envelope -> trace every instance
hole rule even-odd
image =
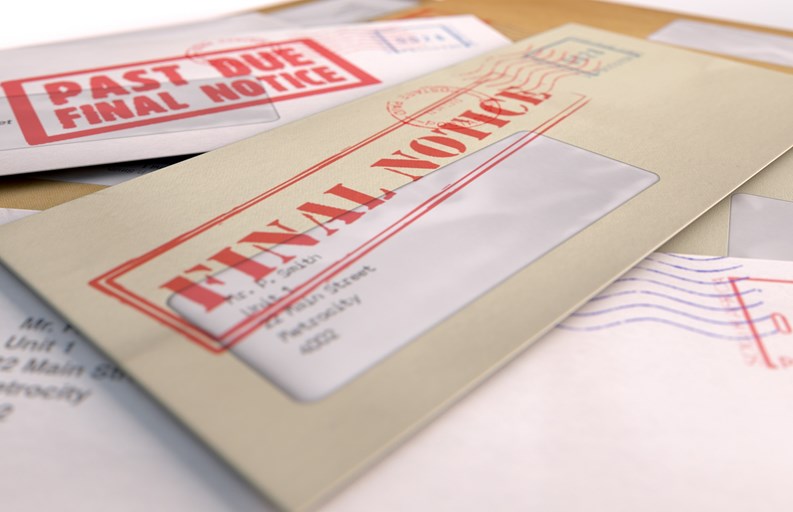
[[[0,472],[5,476],[0,483],[0,492],[6,496],[5,509],[17,512],[33,512],[50,508],[53,503],[77,503],[81,511],[94,512],[111,509],[115,512],[137,512],[143,510],[188,510],[196,512],[214,512],[222,510],[267,512],[267,502],[144,393],[123,371],[105,357],[4,269],[0,267],[0,368],[0,422],[2,426]],[[0,224],[36,212],[0,209]],[[42,471],[42,459],[47,459],[46,471]]]
[[[0,228],[0,259],[110,356],[243,475],[285,509],[304,509],[316,502],[402,440],[693,219],[789,148],[790,76],[577,25],[568,25],[348,104],[98,192]]]
[[[790,178],[793,173],[793,152],[789,151],[770,165],[766,169],[709,210],[661,248],[665,251],[686,251],[692,254],[705,255],[729,255],[737,257],[784,260],[793,261],[793,240],[788,229],[793,218],[793,186]]]
[[[180,29],[164,29],[144,34],[149,44],[138,44],[140,33],[11,50],[0,53],[0,70],[2,95],[0,106],[0,148],[0,175],[205,152],[419,75],[477,55],[507,43],[505,38],[472,16],[396,21],[273,32],[268,18],[253,14],[244,17],[247,32],[225,20]],[[266,31],[250,31],[259,17]]]
[[[504,503],[507,509],[567,509],[584,500],[591,509],[647,509],[665,511],[682,507],[696,497],[725,511],[746,510],[763,494],[775,510],[785,510],[790,498],[776,491],[783,486],[793,460],[785,451],[792,420],[785,406],[793,359],[789,342],[793,263],[656,253],[645,259],[423,431],[318,510],[325,512],[428,510],[480,511]],[[86,512],[112,509],[121,512],[154,509],[203,511],[232,510],[268,511],[270,507],[117,368],[0,266],[0,354],[4,367],[13,366],[0,377],[0,447],[2,451],[0,488],[10,509],[20,512],[41,510],[53,502],[79,502]],[[23,217],[31,212],[0,209],[0,223]],[[40,458],[48,457],[48,472],[41,474]],[[120,459],[126,462],[108,469],[106,461]],[[636,472],[636,461],[652,461]],[[57,382],[48,369],[61,370]],[[630,492],[624,492],[625,479],[631,479]],[[773,422],[766,421],[768,411],[775,411]],[[757,453],[775,453],[758,461]],[[722,463],[725,470],[714,473],[713,467]],[[747,475],[747,464],[757,469]],[[47,485],[47,494],[35,491]]]
[[[608,3],[576,0],[560,0],[552,3],[534,2],[479,2],[463,0],[450,0],[442,3],[426,2],[417,8],[393,15],[399,17],[446,15],[462,12],[476,14],[513,39],[547,29],[556,24],[568,22],[579,22],[622,33],[664,42],[787,73],[793,73],[793,32],[675,13]],[[769,165],[767,169],[736,191],[736,198],[727,198],[700,217],[692,225],[659,249],[666,252],[793,260],[793,238],[786,232],[786,226],[793,222],[793,187],[790,176],[793,171],[793,154],[788,154]]]
[[[770,165],[761,173],[713,208],[664,246],[662,250],[714,255],[728,255],[753,258],[793,260],[793,240],[786,228],[793,220],[793,187],[789,176],[793,173],[793,153],[788,152]],[[672,23],[651,35],[651,39],[696,48],[727,53],[781,66],[784,71],[793,74],[793,34],[767,33],[694,21],[681,20]]]

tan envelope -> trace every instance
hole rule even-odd
[[[705,213],[679,234],[661,247],[659,251],[709,255],[723,255],[734,254],[765,259],[789,259],[791,243],[789,215],[786,222],[772,226],[770,230],[764,231],[768,223],[778,219],[760,214],[753,224],[746,227],[758,231],[757,236],[762,243],[772,244],[776,241],[771,238],[781,237],[785,240],[775,240],[785,245],[785,250],[777,252],[760,247],[753,253],[744,243],[743,252],[735,251],[735,241],[730,238],[731,214],[741,214],[733,209],[731,203],[744,195],[754,196],[762,204],[781,200],[793,207],[793,151],[788,151],[760,173]],[[732,252],[729,244],[733,243]]]
[[[793,37],[793,32],[726,21],[589,0],[515,1],[478,2],[474,0],[447,0],[442,3],[430,2],[394,17],[446,15],[465,12],[480,16],[510,38],[517,39],[549,28],[554,25],[569,22],[577,22],[638,37],[647,37],[670,23],[680,20],[694,20],[777,35]],[[659,249],[660,251],[710,255],[727,255],[729,250],[731,198],[727,198],[698,219],[692,225]],[[793,152],[778,159],[760,174],[738,189],[735,193],[793,202]],[[727,58],[792,74],[793,68],[728,56]],[[762,252],[761,248],[756,257],[768,258],[775,257],[773,252]],[[747,257],[753,254],[745,252],[737,253],[733,250],[733,255]],[[788,254],[793,243],[787,242],[787,250]],[[767,236],[774,236],[773,230]]]
[[[391,448],[599,290],[790,147],[793,77],[686,52],[591,28],[569,25],[349,104],[71,202],[0,228],[0,259],[131,374],[248,479],[285,509],[306,509]]]

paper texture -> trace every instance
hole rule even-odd
[[[563,510],[573,508],[667,510],[695,504],[732,512],[753,508],[761,494],[765,508],[784,511],[790,503],[783,482],[791,468],[786,439],[793,420],[782,406],[793,357],[788,341],[793,268],[791,263],[675,255],[656,253],[632,270],[438,420],[319,511],[481,510],[485,508]],[[162,508],[272,510],[117,371],[118,370],[3,270],[0,274],[0,327],[2,367],[13,366],[0,372],[0,442],[5,454],[0,466],[7,469],[0,488],[10,499],[6,505],[20,512],[38,510],[54,501],[80,502],[83,510]],[[40,390],[57,388],[63,393],[33,393],[35,385]],[[41,457],[48,459],[48,472],[41,474]],[[774,366],[767,366],[760,347]],[[107,465],[121,457],[126,463]]]
[[[132,511],[155,509],[213,511],[229,508],[242,511],[260,511],[269,509],[267,504],[171,417],[148,397],[113,363],[101,355],[72,328],[0,266],[0,446],[2,450],[0,491],[5,497],[4,505],[10,510],[31,512],[48,508],[54,503],[79,503],[80,510],[93,511],[105,510]],[[29,211],[0,209],[0,225],[33,214]]]
[[[793,153],[788,153],[778,159],[736,191],[734,198],[727,198],[712,208],[664,246],[660,250],[705,255],[726,255],[789,259],[788,236],[774,229],[777,208],[741,208],[748,205],[745,200],[750,196],[755,196],[766,205],[776,204],[780,201],[793,201],[793,189],[790,185],[790,174],[793,170]],[[776,64],[780,70],[790,72],[793,68],[793,34],[784,35],[740,28],[724,26],[692,20],[676,20],[650,35],[650,39],[755,61]],[[732,212],[734,206],[742,211]],[[771,235],[761,240],[763,234]]]
[[[88,196],[0,229],[0,255],[5,263],[110,355],[254,484],[285,509],[306,509],[404,438],[653,249],[790,147],[791,120],[786,114],[791,77],[571,24],[490,54]],[[414,214],[453,204],[460,185],[481,179],[511,154],[540,140],[540,135],[658,177],[651,186],[623,195],[616,209],[602,208],[584,229],[557,230],[550,244],[538,244],[540,256],[450,316],[439,308],[429,329],[321,400],[298,402],[228,350],[275,316],[362,262],[362,258],[418,224]],[[309,232],[317,225],[329,238],[355,232],[355,222],[390,208],[389,203],[457,161],[518,133],[533,134],[468,172],[465,178],[424,198],[422,205],[331,263],[326,272],[312,274],[218,338],[177,313],[168,302],[175,293],[211,310],[236,298],[216,293],[201,281],[228,267],[256,282],[287,267],[293,248],[326,245]],[[436,307],[429,299],[396,290],[382,290],[383,330],[411,320],[403,314],[387,315],[388,303],[401,300],[417,311]],[[448,279],[467,279],[446,266],[409,254],[400,265],[432,265]],[[464,235],[474,245],[486,232],[472,224]],[[266,265],[253,258],[267,250],[276,258]],[[522,234],[520,223],[503,225],[516,238]]]
[[[793,67],[793,37],[772,34],[709,23],[690,20],[677,20],[667,25],[658,31],[650,35],[648,39],[673,45],[735,57]]]
[[[793,202],[746,194],[735,194],[731,197],[730,211],[729,255],[748,258],[773,259],[793,261],[793,238],[790,234],[789,228],[793,223]]]
[[[36,210],[14,209],[0,208],[0,225],[15,221],[25,217],[33,214],[38,212]]]
[[[790,238],[785,229],[786,225],[776,225],[782,219],[778,216],[785,207],[760,208],[752,211],[737,206],[743,211],[735,215],[737,230],[731,226],[733,196],[740,195],[757,197],[758,205],[776,205],[793,202],[793,188],[790,184],[790,177],[793,170],[793,152],[789,151],[768,166],[760,173],[736,190],[734,195],[723,200],[705,213],[661,248],[665,251],[680,252],[703,255],[721,255],[748,256],[772,259],[788,259],[785,248]],[[761,242],[760,238],[763,234],[773,235]],[[738,238],[733,243],[733,234]]]
[[[4,95],[0,100],[0,129],[0,174],[7,174],[204,152],[276,127],[361,96],[504,45],[508,40],[471,15],[454,17],[282,31],[251,31],[249,18],[245,18],[247,30],[233,29],[224,21],[214,30],[211,24],[149,33],[145,44],[139,44],[129,35],[2,52],[0,70]]]
[[[479,511],[484,510],[601,510],[622,511],[717,510],[733,512],[757,509],[782,511],[790,509],[791,499],[785,482],[793,467],[793,448],[788,441],[793,422],[788,391],[793,380],[790,335],[793,294],[793,263],[726,258],[694,257],[656,253],[625,275],[456,406],[329,503],[322,512],[429,510]],[[760,349],[766,350],[774,367],[766,365]],[[743,307],[728,280],[731,276],[738,289]]]

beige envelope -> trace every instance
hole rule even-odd
[[[790,259],[790,249],[792,245],[790,233],[790,214],[793,210],[793,151],[788,151],[760,173],[705,213],[684,230],[660,248],[659,251],[707,255],[731,255],[769,259]],[[744,195],[754,196],[759,203],[773,204],[777,200],[785,201],[787,215],[783,217],[764,215],[762,211],[743,229],[756,230],[757,245],[777,243],[785,246],[780,249],[758,247],[752,252],[751,240],[744,242],[736,249],[736,235],[741,235],[734,226],[731,241],[731,221],[737,213],[733,201]],[[766,225],[776,221],[775,227]]]
[[[514,39],[527,36],[560,23],[577,22],[638,37],[647,37],[669,24],[681,20],[699,21],[779,36],[793,37],[793,32],[683,14],[589,0],[556,0],[549,2],[534,0],[480,2],[475,0],[448,0],[441,3],[428,1],[413,10],[398,14],[393,17],[438,16],[459,13],[470,13],[485,19],[501,32]],[[666,244],[658,251],[710,255],[727,255],[729,250],[731,198],[725,198]],[[793,202],[793,153],[788,153],[774,162],[760,174],[738,189],[735,193]],[[792,74],[793,68],[728,56],[728,58]],[[760,247],[755,257],[767,258],[778,257]],[[793,242],[786,242],[785,250],[778,253],[789,255],[793,247]],[[745,251],[737,253],[733,249],[733,255],[751,257],[753,253]],[[776,233],[767,229],[762,236],[773,237]],[[785,220],[790,221],[790,215]]]
[[[286,510],[308,508],[405,438],[664,241],[791,147],[793,77],[578,25],[563,26],[486,55],[123,184],[109,188],[0,228],[0,259],[135,378],[250,481]]]

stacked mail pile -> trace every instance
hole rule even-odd
[[[787,230],[793,211],[792,39],[655,12],[580,1],[478,4],[461,0],[436,5],[386,1],[337,10],[339,1],[327,0],[177,27],[4,51],[0,63],[0,301],[0,493],[13,510],[208,510],[549,510],[790,509],[785,483],[793,467],[788,432],[793,416],[785,401],[792,370],[793,241]],[[607,31],[622,16],[641,28]]]

